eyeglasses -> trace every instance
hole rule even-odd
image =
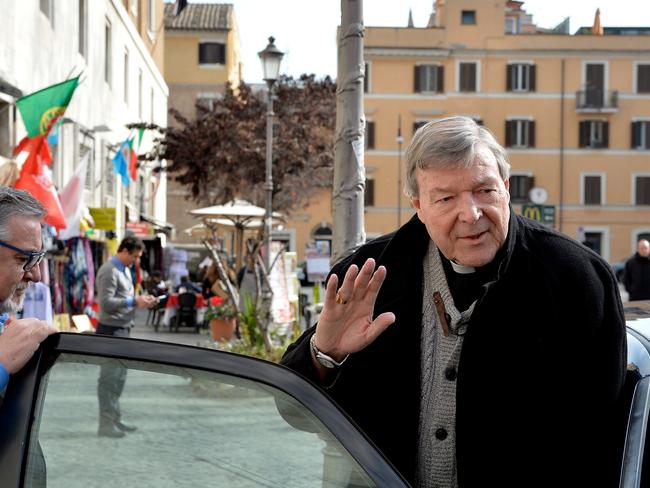
[[[23,268],[24,272],[29,272],[42,261],[47,251],[27,251],[14,246],[0,240],[0,246],[8,248],[28,258]]]

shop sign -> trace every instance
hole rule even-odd
[[[113,207],[109,208],[89,208],[90,213],[94,221],[94,228],[99,230],[116,231],[116,209]]]
[[[522,205],[522,214],[523,216],[547,225],[554,226],[555,224],[555,206],[551,205]]]
[[[144,222],[126,222],[126,230],[132,232],[134,236],[139,238],[146,237],[150,235],[150,227],[148,223]]]

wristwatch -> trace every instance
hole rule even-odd
[[[333,369],[339,367],[346,361],[349,356],[349,354],[344,357],[339,363],[331,357],[318,350],[315,344],[315,334],[313,334],[310,339],[310,346],[313,353],[317,361],[324,367],[329,369]]]

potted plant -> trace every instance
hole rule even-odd
[[[233,304],[229,301],[225,301],[220,297],[217,296],[210,299],[209,306],[204,316],[204,320],[209,322],[212,338],[214,341],[229,340],[232,338],[236,325],[236,320],[237,314]]]

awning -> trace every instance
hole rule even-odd
[[[151,224],[154,228],[170,237],[175,228],[173,224],[159,220],[149,215],[141,213],[140,216],[141,221],[147,222]]]
[[[15,98],[19,98],[23,96],[23,92],[19,89],[4,80],[4,79],[0,78],[0,92],[7,94]]]

